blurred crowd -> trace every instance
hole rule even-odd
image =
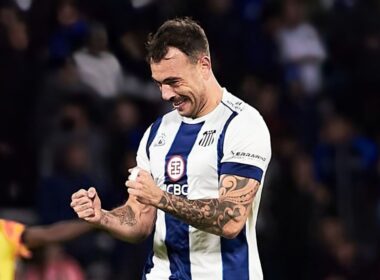
[[[149,67],[145,60],[145,40],[164,20],[177,16],[190,16],[203,26],[209,39],[214,72],[221,85],[259,110],[271,130],[273,156],[265,184],[257,226],[259,250],[266,279],[322,279],[327,280],[380,279],[380,162],[379,158],[380,126],[376,124],[380,117],[380,1],[376,0],[206,0],[180,1],[158,0],[0,0],[0,216],[34,224],[45,224],[76,217],[69,206],[71,194],[81,187],[97,186],[105,208],[113,208],[124,202],[128,195],[124,186],[129,167],[135,166],[135,155],[141,136],[149,124],[158,116],[172,108],[160,100],[160,92],[152,82]],[[62,247],[56,245],[35,253],[33,261],[24,262],[20,270],[20,279],[56,280],[65,271],[67,279],[139,279],[149,242],[136,246],[123,243],[102,232],[96,232]]]

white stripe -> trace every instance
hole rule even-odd
[[[171,274],[170,267],[170,263],[168,258],[167,249],[165,245],[166,228],[165,219],[165,214],[162,210],[157,210],[157,219],[155,232],[154,237],[154,244],[153,251],[154,249],[153,263],[153,267],[150,273],[145,276],[149,280],[168,280]],[[156,245],[161,243],[161,246]]]
[[[192,280],[207,280],[211,279],[216,280],[222,280],[223,277],[222,272],[223,271],[221,253],[220,241],[220,237],[216,235],[210,234],[190,226],[189,233],[189,242],[190,252],[191,270]]]
[[[194,146],[188,157],[188,163],[187,172],[189,188],[188,198],[192,200],[203,198],[215,198],[219,197],[217,166],[217,142],[212,145],[206,147],[195,145]],[[189,243],[192,280],[210,280],[208,279],[222,280],[223,276],[223,271],[221,253],[220,237],[216,235],[207,233],[190,226],[189,229]],[[206,131],[216,128],[219,134],[222,129],[222,123],[218,123],[206,121],[202,129]],[[200,164],[206,159],[215,165],[206,166],[210,170],[204,170],[204,165]],[[198,138],[202,138],[203,134],[199,133]],[[199,139],[195,142],[198,143]],[[209,139],[203,139],[207,141]]]

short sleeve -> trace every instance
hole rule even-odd
[[[254,112],[243,112],[237,115],[231,122],[227,128],[225,133],[223,145],[223,155],[220,164],[220,174],[229,174],[236,175],[248,178],[252,178],[260,182],[268,166],[271,156],[271,152],[270,135],[267,127],[263,119],[258,113],[253,111]]]
[[[148,147],[148,140],[150,133],[151,129],[151,125],[145,132],[140,142],[139,147],[137,153],[136,161],[138,167],[147,171],[150,172],[150,168],[149,157],[148,152],[149,154]]]
[[[148,128],[144,134],[139,146],[137,154],[137,166],[149,172],[151,172],[150,167],[150,153],[149,149],[154,139],[161,124],[162,118],[163,117],[159,118]]]

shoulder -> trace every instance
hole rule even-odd
[[[109,61],[113,63],[117,63],[117,64],[119,63],[115,55],[114,56],[111,52],[105,51],[104,52],[103,51],[101,55],[103,59],[104,60],[105,60]]]
[[[86,59],[88,56],[83,49],[81,50],[76,51],[73,55],[74,60],[78,61],[79,60]]]
[[[153,140],[153,139],[157,133],[157,131],[161,128],[159,127],[165,126],[172,122],[178,121],[178,113],[177,115],[175,111],[170,111],[162,116],[158,117],[147,129],[145,132],[145,137],[148,143]]]
[[[174,123],[180,123],[183,121],[176,110],[173,110],[169,112],[156,119],[156,121],[151,125],[153,126],[158,124],[161,126],[167,126]]]
[[[267,126],[263,118],[260,113],[256,109],[239,98],[229,93],[224,96],[222,103],[232,111],[234,116],[229,126],[228,131],[233,129],[237,130],[241,130],[241,133],[246,133],[250,131],[257,133],[258,131],[269,134]]]

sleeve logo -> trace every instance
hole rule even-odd
[[[247,152],[238,152],[231,150],[232,158],[237,159],[243,159],[243,158],[251,160],[258,159],[265,162],[266,161],[266,157],[265,157],[255,154]]]

